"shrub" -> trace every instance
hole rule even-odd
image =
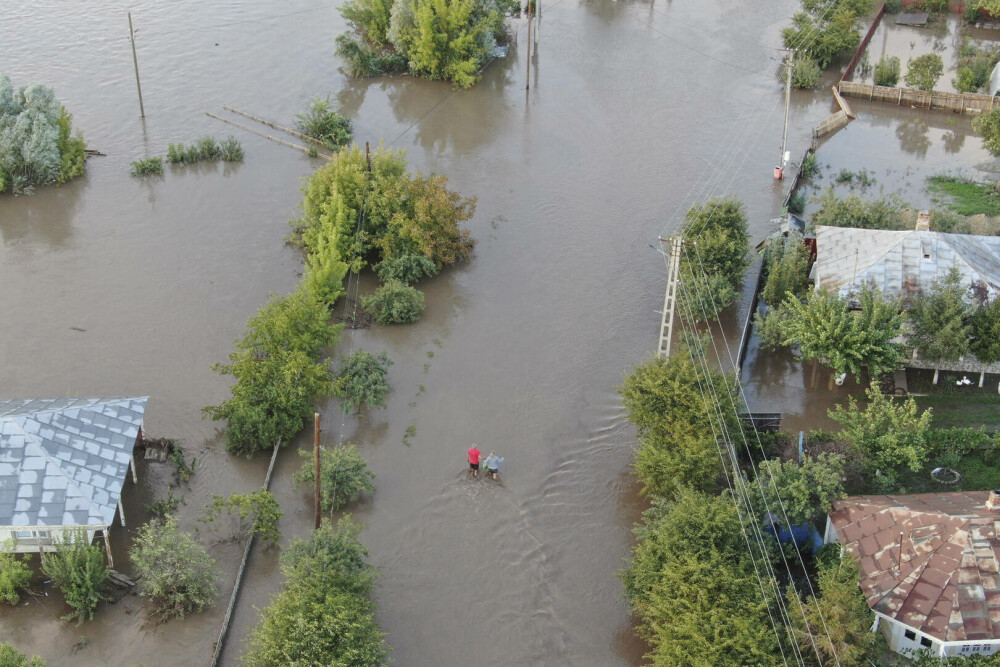
[[[678,298],[682,316],[689,321],[715,320],[721,311],[735,302],[742,286],[744,273],[749,265],[747,214],[741,201],[730,197],[708,199],[703,205],[696,205],[688,210],[680,232],[685,242],[694,245],[682,253],[680,267],[682,289]]]
[[[55,97],[53,89],[39,84],[32,84],[15,91],[8,75],[0,75],[0,191],[10,189],[17,193],[27,191],[31,186],[66,181],[82,174],[84,170],[85,146],[81,135],[72,136],[72,118]]]
[[[898,198],[892,197],[866,202],[854,194],[842,199],[838,198],[830,187],[819,198],[819,209],[810,216],[810,225],[814,228],[820,226],[829,226],[897,230],[904,226],[900,215],[903,204]]]
[[[12,553],[0,552],[0,602],[15,606],[20,600],[20,591],[26,587],[31,578],[31,573],[25,562]]]
[[[341,15],[356,28],[369,43],[384,43],[388,42],[388,36],[393,0],[350,0],[339,8]]]
[[[858,27],[859,18],[870,11],[872,4],[870,0],[846,0],[822,3],[816,2],[802,3],[808,10],[796,13],[792,18],[792,25],[782,29],[782,38],[786,48],[802,49],[824,69],[840,56],[853,52],[860,42]]]
[[[804,191],[798,190],[789,197],[787,206],[788,212],[797,215],[801,215],[805,209],[807,202],[807,196]]]
[[[130,174],[136,178],[140,178],[151,175],[162,175],[164,170],[162,157],[155,156],[134,161],[131,164]]]
[[[218,594],[214,570],[215,562],[204,547],[193,539],[190,534],[179,531],[175,520],[171,516],[162,521],[153,521],[140,528],[130,551],[130,558],[140,581],[142,594],[152,600],[151,614],[165,620],[199,612],[214,601]]]
[[[901,69],[901,63],[899,58],[894,56],[883,56],[875,66],[873,72],[873,79],[875,84],[881,86],[895,87],[898,83]]]
[[[333,109],[328,96],[325,100],[316,96],[310,106],[302,113],[297,116],[297,127],[300,132],[318,141],[330,149],[336,149],[349,143],[352,135],[351,121]]]
[[[341,447],[322,449],[320,455],[320,479],[321,507],[324,512],[332,512],[356,500],[363,493],[375,491],[371,480],[375,477],[353,444],[348,444]],[[296,488],[305,485],[311,487],[315,485],[315,470],[314,451],[300,449],[299,453],[305,460],[301,468],[294,474],[293,478]]]
[[[778,306],[789,292],[797,298],[808,288],[810,251],[805,244],[801,235],[793,232],[787,236],[774,240],[766,250],[767,276],[761,295],[764,302],[772,306]]]
[[[244,152],[242,147],[238,140],[233,136],[229,136],[220,143],[220,156],[223,161],[230,162],[241,162],[244,158]]]
[[[831,511],[833,501],[844,498],[844,456],[833,453],[821,453],[816,456],[804,456],[801,464],[793,461],[767,460],[759,462],[758,491],[753,493],[752,500],[758,517],[769,511],[777,514],[781,523],[787,518],[794,525],[811,524]]]
[[[816,86],[822,76],[822,70],[814,59],[806,57],[796,62],[793,70],[792,81],[793,87],[800,89],[810,89]]]
[[[972,123],[973,129],[983,140],[983,145],[993,156],[1000,156],[1000,108],[996,108],[988,112],[980,115],[973,119]]]
[[[183,144],[179,144],[169,143],[168,146],[167,159],[172,164],[184,164],[186,157]]]
[[[0,665],[4,665],[4,667],[45,667],[46,664],[44,660],[38,656],[33,656],[29,657],[22,652],[17,650],[10,644],[5,641],[0,640]]]
[[[277,501],[272,493],[263,489],[244,494],[234,493],[227,497],[213,495],[213,503],[206,508],[205,516],[198,520],[204,523],[213,523],[224,513],[237,516],[237,524],[232,537],[237,540],[254,535],[260,537],[266,544],[276,544],[280,538],[278,523],[283,514]]]
[[[102,589],[109,575],[109,571],[103,551],[98,547],[88,544],[85,530],[74,530],[63,535],[56,543],[57,552],[42,555],[42,570],[62,592],[68,604],[73,608],[73,612],[61,617],[65,620],[76,620],[78,624],[92,619],[98,603],[105,598]]]
[[[385,378],[389,367],[392,363],[384,351],[374,355],[364,350],[357,350],[344,360],[343,364],[334,381],[333,395],[341,399],[341,405],[344,412],[353,412],[358,415],[365,407],[386,407],[385,399],[389,391],[389,386]]]
[[[932,53],[920,56],[910,61],[904,80],[909,87],[925,91],[931,91],[943,72],[943,61],[940,55]]]
[[[335,529],[329,519],[323,519],[320,528],[311,533],[309,539],[294,538],[280,553],[280,568],[290,582],[307,580],[319,573],[340,573],[343,582],[337,587],[349,590],[360,595],[367,595],[371,592],[375,576],[375,568],[365,561],[368,551],[357,539],[362,527],[351,519],[350,515],[346,515],[339,520]]]
[[[930,12],[947,12],[949,9],[949,0],[918,0],[916,7],[923,11]]]
[[[408,60],[403,54],[394,52],[376,52],[371,46],[348,34],[341,34],[335,39],[336,47],[335,54],[345,62],[348,75],[357,78],[366,78],[406,72],[408,67]]]
[[[395,257],[387,258],[373,267],[382,281],[386,282],[393,280],[408,284],[415,283],[426,277],[430,277],[438,273],[438,267],[427,256],[416,254],[408,254]]]
[[[818,173],[819,169],[818,159],[814,151],[810,151],[804,159],[801,168],[801,178],[808,179],[812,177]]]
[[[885,4],[886,4],[886,13],[893,14],[897,14],[901,11],[903,7],[902,0],[887,0]]]
[[[380,324],[406,324],[418,321],[424,308],[424,295],[419,290],[393,279],[379,287],[374,294],[362,298],[362,304],[365,309],[373,314],[374,319]]]
[[[197,143],[199,160],[208,161],[214,161],[220,158],[220,151],[217,141],[212,137],[207,136],[199,139]]]

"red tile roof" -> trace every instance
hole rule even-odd
[[[830,518],[842,543],[859,560],[861,571],[859,584],[870,606],[875,610],[935,638],[945,641],[1000,639],[1000,508],[994,511],[985,508],[990,491],[889,496],[854,496],[835,502]]]

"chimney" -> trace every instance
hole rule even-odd
[[[985,508],[990,511],[1000,513],[1000,491],[996,490],[991,490],[985,504]]]
[[[915,227],[915,231],[925,231],[929,230],[930,218],[930,214],[929,210],[921,210],[918,212],[917,221]]]

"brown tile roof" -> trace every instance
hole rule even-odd
[[[992,512],[985,507],[990,491],[889,496],[854,496],[835,502],[830,518],[842,543],[859,560],[861,571],[859,584],[870,606],[875,610],[937,639],[947,641],[1000,639],[1000,508]]]

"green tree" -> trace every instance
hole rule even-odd
[[[821,68],[826,69],[838,57],[853,52],[861,41],[858,26],[859,18],[871,10],[871,0],[837,0],[833,2],[817,3],[810,0],[804,0],[802,4],[805,11],[796,13],[792,18],[792,25],[782,29],[782,36],[785,47],[802,50],[817,62]]]
[[[814,229],[820,226],[828,226],[870,229],[883,229],[896,230],[904,227],[900,215],[903,204],[898,198],[893,197],[867,202],[853,194],[843,199],[837,197],[832,188],[828,188],[818,199],[819,209],[810,217],[810,226]]]
[[[933,53],[920,56],[910,61],[904,80],[909,87],[925,91],[933,90],[937,81],[943,73],[943,61],[940,55]]]
[[[322,449],[320,455],[320,473],[321,507],[324,512],[332,512],[356,500],[363,493],[375,491],[372,482],[375,475],[368,468],[366,462],[353,444],[347,444],[341,447]],[[300,454],[305,460],[301,468],[294,474],[293,478],[296,488],[305,485],[311,487],[315,484],[315,471],[314,452],[307,450],[300,450]]]
[[[972,350],[979,360],[986,363],[994,363],[1000,360],[1000,297],[976,309],[971,318]]]
[[[375,293],[362,298],[362,305],[364,309],[372,313],[375,321],[382,325],[411,323],[418,320],[424,308],[424,294],[418,290],[397,280],[391,280],[379,286]]]
[[[800,59],[795,63],[792,76],[792,86],[798,89],[813,89],[822,78],[822,70],[816,61],[808,56]]]
[[[909,312],[912,329],[907,340],[918,349],[921,358],[928,361],[953,361],[970,353],[972,329],[970,323],[972,308],[965,299],[966,290],[962,283],[961,273],[953,266],[943,281],[935,281],[927,294],[920,295],[913,299]]]
[[[280,538],[279,522],[283,514],[279,504],[271,492],[262,488],[253,492],[242,494],[233,492],[228,498],[213,494],[213,503],[206,508],[205,516],[198,520],[209,524],[220,518],[223,513],[236,517],[237,523],[233,538],[240,539],[254,535],[261,538],[265,543],[275,545]]]
[[[76,620],[78,624],[92,619],[98,603],[105,598],[102,589],[109,575],[109,569],[101,549],[88,543],[86,532],[81,529],[68,532],[56,540],[56,552],[42,555],[42,570],[62,592],[67,603],[73,608],[73,612],[61,617],[65,620]]]
[[[15,554],[8,552],[0,552],[0,601],[10,605],[16,605],[19,601],[21,592],[27,585],[31,578],[31,573],[26,563]],[[12,546],[8,544],[8,549]]]
[[[0,665],[7,667],[45,667],[46,664],[44,660],[38,656],[28,656],[22,652],[16,649],[10,644],[5,641],[0,640]]]
[[[843,558],[834,558],[819,566],[818,578],[819,597],[808,596],[802,606],[802,613],[790,613],[794,637],[803,651],[818,651],[824,663],[835,662],[843,667],[866,667],[875,656],[879,637],[870,631],[874,616],[858,585],[860,569],[856,559],[849,553],[844,553]],[[791,587],[786,591],[790,609],[798,608],[799,600]]]
[[[482,6],[473,0],[414,0],[412,4],[414,24],[404,39],[412,73],[434,80],[448,80],[460,88],[469,88],[479,80],[479,71],[491,55],[494,46],[493,29],[499,18],[494,12],[481,12]]]
[[[847,406],[839,405],[827,412],[829,416],[843,426],[842,432],[853,449],[860,454],[868,468],[873,471],[878,470],[891,478],[903,466],[914,472],[921,470],[931,452],[931,446],[928,435],[932,417],[930,409],[920,412],[913,398],[897,401],[884,395],[877,386],[870,386],[866,392],[868,403],[863,409],[852,397],[848,397]]]
[[[408,254],[387,258],[373,267],[381,280],[385,282],[396,280],[406,284],[411,284],[419,281],[424,278],[435,276],[438,272],[438,268],[430,258],[421,254]]]
[[[761,336],[766,344],[797,345],[802,359],[818,359],[839,373],[850,373],[860,377],[862,366],[867,366],[873,379],[901,367],[903,360],[901,346],[893,341],[900,333],[904,316],[896,300],[888,300],[875,290],[865,289],[859,294],[860,310],[851,311],[849,300],[827,289],[814,292],[806,303],[788,297],[777,310],[768,315],[765,321],[776,318]]]
[[[309,541],[295,540],[283,556],[280,565],[288,578],[285,588],[273,598],[250,635],[250,648],[241,661],[249,667],[283,667],[287,665],[349,665],[353,667],[379,667],[386,664],[388,653],[382,634],[374,617],[374,604],[367,598],[374,572],[363,560],[367,552],[357,541],[358,526],[346,518],[334,530],[328,522],[312,534]]]
[[[357,350],[344,360],[343,364],[334,381],[334,395],[341,400],[342,410],[359,414],[367,407],[385,408],[386,404],[385,400],[390,388],[386,380],[387,368],[393,364],[384,351],[374,355],[364,350]]]
[[[752,497],[758,519],[769,510],[777,515],[783,523],[786,516],[793,525],[811,524],[831,511],[833,501],[844,498],[844,456],[832,453],[820,453],[816,457],[805,455],[801,464],[794,461],[765,460],[760,462],[757,480],[759,487]]]
[[[393,0],[351,0],[338,8],[341,14],[369,43],[382,44],[388,42],[388,36]]]
[[[163,521],[153,521],[140,528],[130,550],[130,558],[140,582],[142,594],[151,599],[151,614],[165,620],[199,612],[214,602],[218,594],[217,580],[214,570],[215,562],[203,546],[194,540],[190,534],[179,531],[175,518],[168,516]]]
[[[218,405],[204,408],[204,414],[215,420],[228,419],[229,425],[226,434],[228,452],[250,456],[260,450],[270,450],[276,441],[288,442],[300,431],[312,413],[314,399],[332,394],[332,376],[326,366],[319,361],[323,348],[335,342],[341,326],[330,324],[328,307],[307,289],[301,287],[290,295],[272,298],[248,323],[248,331],[229,358],[230,364],[217,364],[212,368],[222,375],[231,375],[236,379],[230,399]]]
[[[809,277],[810,249],[804,243],[801,235],[793,232],[786,237],[778,237],[767,247],[766,254],[767,277],[761,296],[766,304],[778,306],[789,292],[797,297],[802,295],[808,287]]]
[[[982,114],[973,119],[972,123],[974,131],[982,138],[984,148],[994,156],[1000,156],[1000,108],[997,108]]]
[[[873,79],[875,84],[880,86],[895,87],[899,80],[901,69],[901,63],[899,58],[895,56],[882,56],[873,69]]]
[[[679,296],[681,312],[686,319],[697,321],[716,319],[721,310],[733,304],[739,295],[746,269],[749,265],[747,216],[743,205],[740,201],[730,197],[708,199],[705,204],[691,207],[687,212],[680,233],[687,245],[682,253],[680,268],[681,290]]]

